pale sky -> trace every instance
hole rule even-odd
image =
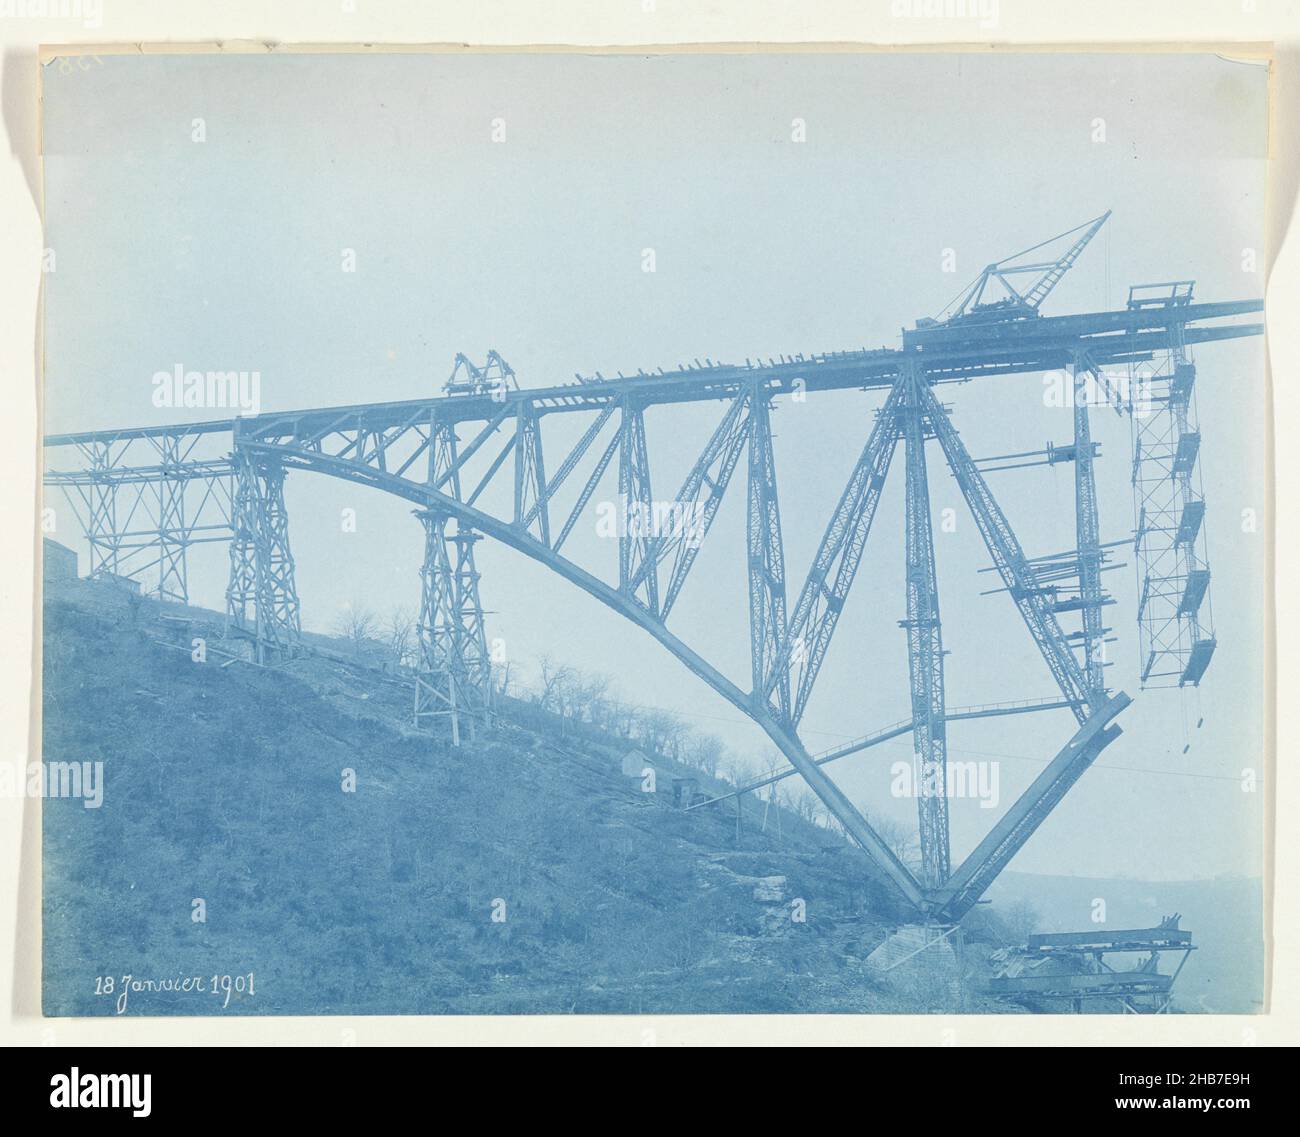
[[[223,416],[153,407],[151,376],[173,368],[258,370],[264,410],[418,397],[442,387],[458,350],[479,359],[496,347],[528,387],[706,357],[718,360],[898,344],[899,328],[938,311],[986,263],[1112,209],[1112,220],[1044,306],[1045,315],[1123,306],[1129,283],[1195,277],[1198,300],[1259,297],[1264,283],[1242,252],[1262,248],[1266,71],[1205,55],[894,55],[624,56],[106,56],[86,69],[44,68],[47,240],[58,266],[47,278],[46,427],[49,432]],[[1262,343],[1245,340],[1196,350],[1218,652],[1200,692],[1138,691],[1134,559],[1105,579],[1114,594],[1111,685],[1134,696],[1123,734],[1012,864],[1022,871],[1178,879],[1259,871],[1262,793],[1242,793],[1240,771],[1261,766],[1264,517]],[[748,753],[767,749],[761,734],[633,626],[516,553],[482,542],[479,560],[490,627],[526,672],[541,651],[609,676],[630,700],[670,708]],[[405,503],[341,482],[295,473],[286,489],[305,626],[328,631],[342,604],[417,604],[421,532]],[[907,717],[900,455],[836,640],[803,725],[814,752]],[[1051,680],[1006,596],[985,597],[988,558],[936,447],[929,454],[950,706],[1051,695]],[[791,602],[881,401],[880,393],[843,392],[777,408],[774,418]],[[679,636],[748,687],[741,471],[670,623]],[[1070,413],[1042,406],[1040,377],[1020,375],[939,389],[975,456],[1029,450],[1070,439]],[[1071,735],[1073,718],[1060,712],[950,726],[950,756],[1000,761],[1002,808]],[[1031,557],[1073,546],[1073,468],[1064,465],[998,476],[991,483]],[[671,497],[722,410],[706,404],[652,412],[647,421],[657,496]],[[1132,535],[1128,420],[1095,412],[1102,540]],[[910,819],[913,805],[888,798],[888,766],[911,753],[906,737],[829,768],[862,809]],[[191,573],[194,602],[222,608],[224,550],[197,552]],[[973,845],[999,813],[953,802],[954,857]],[[565,553],[608,576],[613,550],[582,525]],[[937,531],[943,508],[957,509],[956,533]],[[358,533],[339,532],[342,509],[357,510]],[[1260,532],[1242,532],[1242,510],[1259,511]],[[341,272],[342,250],[355,250],[357,272]],[[641,271],[644,248],[655,249],[656,272]]]

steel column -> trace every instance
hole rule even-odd
[[[906,461],[906,536],[905,540],[907,615],[901,626],[907,631],[915,776],[923,882],[928,889],[938,888],[949,875],[949,850],[946,740],[943,652],[925,451],[927,424],[921,393],[924,376],[917,367],[903,380],[904,396],[899,412]]]
[[[516,414],[514,508],[515,523],[528,531],[536,527],[535,535],[546,545],[550,545],[550,530],[547,487],[543,457],[540,423],[536,409],[532,403],[520,403]]]
[[[1088,379],[1092,372],[1083,352],[1076,352],[1072,360],[1075,473],[1076,533],[1083,640],[1084,670],[1090,703],[1095,706],[1104,701],[1105,695],[1101,572],[1102,554],[1100,539],[1094,464],[1095,453],[1090,433]]]
[[[778,718],[784,723],[790,719],[790,688],[788,672],[777,669],[787,633],[787,622],[784,556],[770,418],[770,401],[766,393],[756,387],[750,399],[749,428],[747,540],[752,687],[755,704],[768,703],[768,691],[776,690]]]
[[[118,574],[121,539],[117,523],[117,482],[110,477],[113,464],[111,442],[95,442],[88,444],[93,480],[89,490],[88,517],[86,533],[90,548],[89,576],[94,576],[102,572]]]
[[[653,559],[655,540],[654,526],[655,512],[645,432],[643,405],[629,398],[622,400],[619,440],[619,489],[622,520],[619,535],[619,587],[654,615],[659,613],[658,571]]]

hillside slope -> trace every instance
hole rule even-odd
[[[663,785],[653,795],[620,773],[618,752],[594,744],[541,738],[508,725],[457,751],[406,725],[410,693],[393,681],[317,657],[268,670],[210,655],[204,664],[165,644],[158,604],[129,600],[112,584],[62,582],[46,594],[44,667],[45,759],[104,762],[104,801],[98,810],[71,799],[45,802],[44,960],[46,1014],[114,1014],[128,974],[127,1014],[263,1013],[854,1012],[950,1009],[941,990],[901,993],[870,978],[862,963],[894,917],[886,898],[867,882],[862,855],[821,830],[786,824],[781,840],[748,822],[737,845],[734,810],[681,812]],[[156,989],[182,976],[254,975],[252,996]],[[756,882],[779,875],[778,900]],[[217,635],[195,611],[194,635]],[[805,902],[806,922],[791,919],[796,898]],[[355,771],[355,792],[344,792],[347,770]]]

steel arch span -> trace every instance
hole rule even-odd
[[[995,843],[982,845],[979,856],[940,883],[947,887],[926,889],[809,753],[787,715],[738,686],[672,632],[643,605],[512,525],[426,485],[354,461],[277,444],[246,443],[243,449],[272,466],[320,473],[397,495],[426,510],[442,513],[547,567],[649,634],[694,674],[762,729],[906,902],[924,913],[958,919],[1027,839],[1053,805],[1120,730],[1108,724],[1130,701],[1123,693],[1107,700],[1086,718],[1050,766],[1010,811]],[[1045,704],[1049,709],[1068,705],[1058,701]]]
[[[528,469],[540,453],[540,432],[528,455],[518,443],[535,411],[521,413],[512,428],[494,414],[465,448],[437,446],[438,435],[456,431],[437,422],[436,408],[428,423],[374,432],[352,420],[335,418],[326,430],[303,431],[292,417],[259,424],[239,423],[234,445],[243,479],[278,485],[289,471],[310,471],[387,492],[530,557],[651,635],[689,670],[761,728],[908,905],[929,915],[952,920],[964,912],[1106,744],[1119,734],[1111,722],[1129,699],[1091,690],[1051,606],[1032,591],[1030,567],[984,478],[947,422],[947,413],[911,370],[890,391],[829,523],[791,616],[786,618],[779,522],[770,430],[770,390],[760,383],[746,387],[725,402],[721,419],[674,501],[695,506],[696,533],[687,535],[681,513],[668,512],[662,529],[648,537],[636,530],[619,535],[618,582],[612,584],[565,556],[556,547],[589,503],[599,478],[617,455],[620,464],[646,463],[644,409],[626,402],[599,411],[551,481],[528,486]],[[917,802],[929,817],[928,846],[941,850],[919,879],[811,756],[798,734],[798,722],[827,652],[869,533],[894,448],[911,431],[914,465],[924,451],[915,441],[920,431],[942,444],[1005,579],[1027,591],[1016,604],[1063,692],[1049,707],[1069,707],[1079,720],[1076,733],[975,854],[953,872],[949,868],[943,755],[932,748],[946,734],[941,679],[914,689],[913,728],[921,771],[932,775]],[[670,630],[658,586],[661,570],[669,572],[664,601],[676,596],[736,468],[745,450],[752,688],[746,691]],[[590,453],[591,475],[554,540],[545,514],[559,483],[578,468]],[[470,451],[486,449],[486,437],[500,433],[513,464],[493,460],[470,496],[461,492]],[[916,644],[938,629],[937,616],[919,611],[909,568],[909,656],[922,676],[927,661]],[[514,517],[497,517],[477,504],[494,477],[513,485]],[[277,641],[292,632],[273,617],[285,607],[273,587],[263,600],[272,617],[263,633]],[[928,497],[909,482],[909,532],[929,509]],[[611,442],[597,455],[601,427],[608,430]],[[638,476],[622,474],[619,489],[638,484]],[[273,540],[267,555],[282,563]],[[921,712],[930,716],[917,732]]]

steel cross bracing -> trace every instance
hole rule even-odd
[[[515,451],[519,458],[515,465],[515,522],[527,529],[532,529],[543,544],[550,545],[550,526],[540,422],[535,408],[530,406],[527,411],[516,416]]]
[[[982,538],[1006,589],[1014,601],[1036,645],[1066,700],[1072,703],[1076,717],[1082,723],[1088,719],[1087,707],[1101,700],[1090,692],[1085,678],[1053,610],[1053,605],[1038,585],[1037,577],[1016,536],[978,467],[966,449],[947,414],[929,388],[924,388],[921,400],[956,481],[973,516]]]
[[[288,521],[283,499],[284,465],[276,458],[240,448],[237,430],[235,458],[237,485],[232,513],[232,537],[230,547],[230,573],[226,596],[227,623],[253,640],[256,659],[260,663],[293,655],[302,636],[294,564],[289,545]]]
[[[417,726],[426,726],[443,717],[450,723],[451,744],[459,746],[463,732],[473,738],[479,724],[490,724],[492,705],[491,663],[486,638],[473,549],[480,536],[464,528],[449,533],[450,514],[434,509],[415,511],[425,529],[425,555],[421,570],[421,605],[417,625],[417,651],[414,718]]]
[[[454,520],[470,553],[478,534],[539,562],[643,629],[718,693],[759,725],[908,904],[929,915],[958,919],[1117,731],[1110,721],[1128,701],[1100,690],[1087,663],[1081,666],[1030,561],[934,392],[935,384],[959,379],[1070,368],[1081,358],[1092,367],[1141,362],[1167,349],[1172,334],[1184,345],[1258,334],[1261,326],[1228,322],[1262,307],[1256,300],[1016,320],[1011,324],[942,325],[905,332],[903,350],[858,351],[626,376],[555,387],[479,391],[401,402],[264,414],[239,420],[51,436],[47,446],[132,446],[170,436],[229,436],[238,480],[232,518],[230,609],[271,653],[297,635],[298,611],[282,494],[285,471],[311,471],[384,490],[414,503],[427,527],[442,531],[425,561],[434,567],[428,610],[453,627],[456,580],[479,581],[448,548],[447,524]],[[899,858],[806,750],[797,732],[859,564],[897,443],[909,435],[909,625],[927,632],[910,652],[914,681],[913,730],[918,718],[932,764],[945,727],[938,611],[923,454],[926,436],[937,440],[1000,575],[1079,726],[1073,737],[984,841],[950,872],[938,815],[930,814],[923,880]],[[886,388],[885,399],[788,618],[771,423],[772,402],[789,392]],[[732,478],[742,448],[748,448],[747,531],[751,661],[748,689],[730,680],[666,626]],[[652,446],[646,413],[658,405],[720,402],[720,421],[658,524],[650,477]],[[610,476],[616,477],[623,522],[617,541],[617,569],[611,582],[560,552]],[[556,462],[543,460],[549,424],[570,413],[591,416],[577,441]],[[82,487],[103,491],[104,474],[92,468],[46,479],[85,477]],[[563,489],[573,499],[559,532],[549,522]],[[434,645],[428,675],[452,669]],[[460,604],[483,627],[476,594]],[[447,453],[447,429],[461,436]],[[121,532],[111,519],[99,531]]]
[[[47,473],[44,484],[58,487],[87,539],[90,552],[89,576],[110,574],[135,578],[161,599],[188,603],[187,551],[194,545],[230,539],[230,522],[233,499],[233,467],[229,458],[201,459],[192,455],[199,436],[166,433],[125,443],[107,439],[76,444],[87,465],[84,470]]]
[[[857,572],[898,439],[898,409],[904,387],[897,384],[888,396],[828,524],[791,617],[782,656],[781,671],[793,669],[795,684],[791,722],[798,725],[827,652],[846,598]],[[769,694],[775,676],[768,677]]]
[[[745,414],[753,393],[746,390],[733,399],[700,456],[693,465],[675,499],[683,508],[669,514],[646,566],[672,562],[660,613],[665,621],[683,586],[701,546],[711,527],[750,431],[750,418]]]
[[[427,509],[415,511],[425,530],[424,555],[421,567],[421,604],[416,626],[416,668],[414,687],[414,719],[417,726],[429,725],[437,718],[446,716],[450,724],[453,743],[460,744],[460,695],[457,670],[453,665],[456,620],[454,611],[456,570],[449,552],[450,536],[447,532],[449,515],[442,511]]]

